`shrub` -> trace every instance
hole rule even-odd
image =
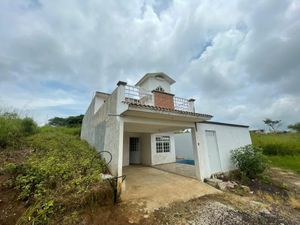
[[[26,136],[31,135],[37,132],[37,125],[33,119],[31,118],[27,117],[23,119],[22,118],[21,125],[21,132]]]
[[[34,134],[37,130],[37,125],[32,119],[27,117],[22,119],[16,113],[12,113],[6,112],[7,113],[0,114],[0,146],[1,148],[5,148],[10,147],[16,149],[21,147],[24,143],[24,138],[27,136]]]
[[[246,176],[251,179],[255,178],[262,173],[263,173],[267,166],[266,162],[266,158],[264,157],[260,148],[255,147],[251,145],[246,145],[248,146],[241,147],[232,151],[232,153],[231,157],[234,164],[239,170],[241,174]]]
[[[23,137],[21,130],[21,119],[14,113],[5,113],[1,115],[0,116],[0,146],[1,148],[12,147],[14,148],[19,147],[22,141],[22,137]]]

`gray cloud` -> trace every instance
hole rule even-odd
[[[285,0],[281,1],[261,0],[254,4],[248,1],[234,1],[226,2],[218,0],[192,1],[165,1],[155,0],[122,2],[118,1],[13,1],[5,0],[0,2],[0,102],[4,105],[10,105],[16,108],[27,108],[41,122],[54,115],[65,115],[84,112],[94,91],[112,91],[117,81],[122,79],[134,84],[145,72],[164,71],[177,80],[173,90],[179,96],[196,98],[198,111],[213,114],[217,120],[250,124],[254,127],[262,127],[262,118],[267,117],[283,120],[285,124],[299,121],[300,69],[300,5],[298,0]],[[55,81],[51,87],[47,81]],[[64,89],[64,84],[71,87]]]

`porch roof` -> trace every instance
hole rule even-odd
[[[189,120],[201,121],[208,120],[212,118],[214,116],[206,114],[178,110],[174,109],[163,108],[157,106],[145,105],[137,103],[133,103],[124,101],[123,103],[128,104],[128,110],[139,111],[151,113],[159,113],[181,117],[181,118],[184,117],[189,118]]]
[[[207,114],[197,113],[188,111],[184,111],[173,109],[165,108],[156,106],[146,105],[135,103],[125,102],[124,100],[124,103],[128,104],[130,108],[138,108],[151,110],[156,111],[171,112],[176,113],[189,115],[199,117],[207,117],[207,119],[210,119],[214,116]]]

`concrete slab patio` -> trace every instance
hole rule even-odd
[[[161,170],[168,172],[177,174],[188,177],[196,178],[195,166],[193,165],[184,164],[178,163],[166,163],[168,164],[155,165],[154,167]]]
[[[150,167],[142,166],[129,166],[123,168],[126,179],[126,189],[122,195],[123,202],[137,204],[147,211],[153,211],[155,208],[164,207],[176,201],[187,201],[191,199],[203,196],[203,195],[220,193],[220,191],[206,184],[195,179],[171,173]]]

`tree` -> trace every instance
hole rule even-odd
[[[277,132],[279,127],[280,127],[281,123],[281,120],[273,120],[269,118],[266,118],[266,119],[262,121],[269,127],[270,131],[275,132]]]
[[[300,122],[297,123],[293,124],[292,124],[288,126],[288,128],[297,132],[300,132]]]
[[[48,124],[52,126],[59,126],[74,127],[79,126],[83,123],[82,122],[84,115],[80,115],[76,116],[71,116],[66,118],[56,117],[49,119],[49,120]]]

